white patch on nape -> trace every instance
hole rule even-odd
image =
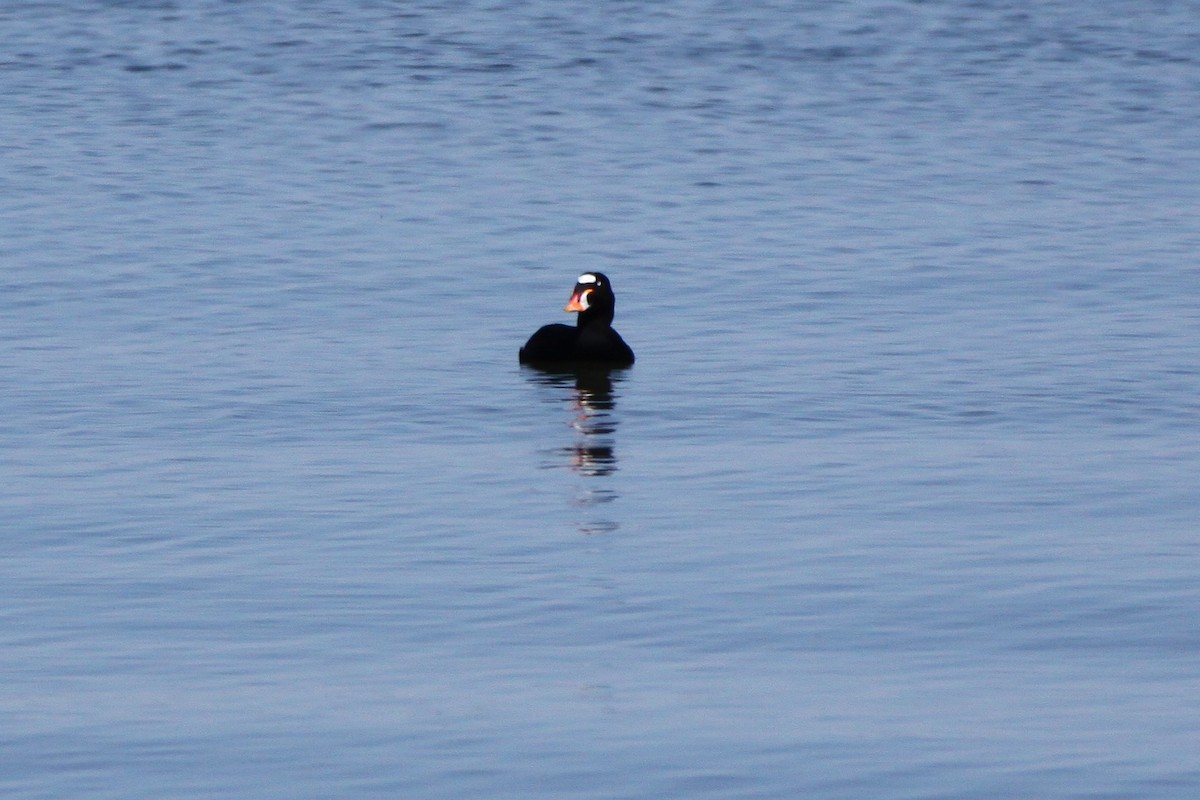
[[[577,284],[594,284],[598,283],[598,280],[594,274],[586,273],[579,276],[577,280]]]

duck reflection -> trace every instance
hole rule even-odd
[[[526,371],[532,382],[563,390],[563,395],[572,414],[570,425],[578,435],[572,443],[556,451],[566,456],[566,465],[575,472],[590,477],[604,476],[613,473],[618,467],[615,445],[617,423],[614,385],[621,381],[625,370],[599,366],[578,366],[551,369],[526,367]]]
[[[553,389],[556,401],[564,403],[569,412],[568,423],[574,434],[569,444],[548,451],[552,457],[548,466],[552,468],[565,467],[587,479],[570,503],[584,513],[579,522],[579,531],[585,534],[598,534],[612,532],[620,526],[614,520],[596,517],[599,511],[618,497],[611,484],[591,480],[611,475],[618,469],[615,439],[618,423],[615,388],[623,378],[624,369],[597,366],[578,366],[569,368],[524,368],[528,379],[533,383]]]

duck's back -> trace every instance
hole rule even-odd
[[[519,363],[551,362],[573,361],[576,343],[579,337],[578,327],[557,323],[544,325],[533,334],[519,352]]]

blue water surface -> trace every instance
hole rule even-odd
[[[1200,270],[1200,31],[1193,3],[727,2],[85,2],[28,0],[0,7],[0,794],[8,798],[986,798],[1195,798],[1200,792]],[[600,375],[549,374],[517,366],[516,350],[536,327],[556,320],[577,274],[602,269],[618,291],[617,326],[639,355],[635,367]]]

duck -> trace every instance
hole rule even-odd
[[[579,276],[564,311],[579,313],[575,326],[558,323],[547,324],[536,331],[519,351],[519,363],[533,365],[600,364],[615,367],[631,366],[635,360],[633,351],[612,326],[615,309],[615,296],[609,278],[601,272],[588,272]]]

